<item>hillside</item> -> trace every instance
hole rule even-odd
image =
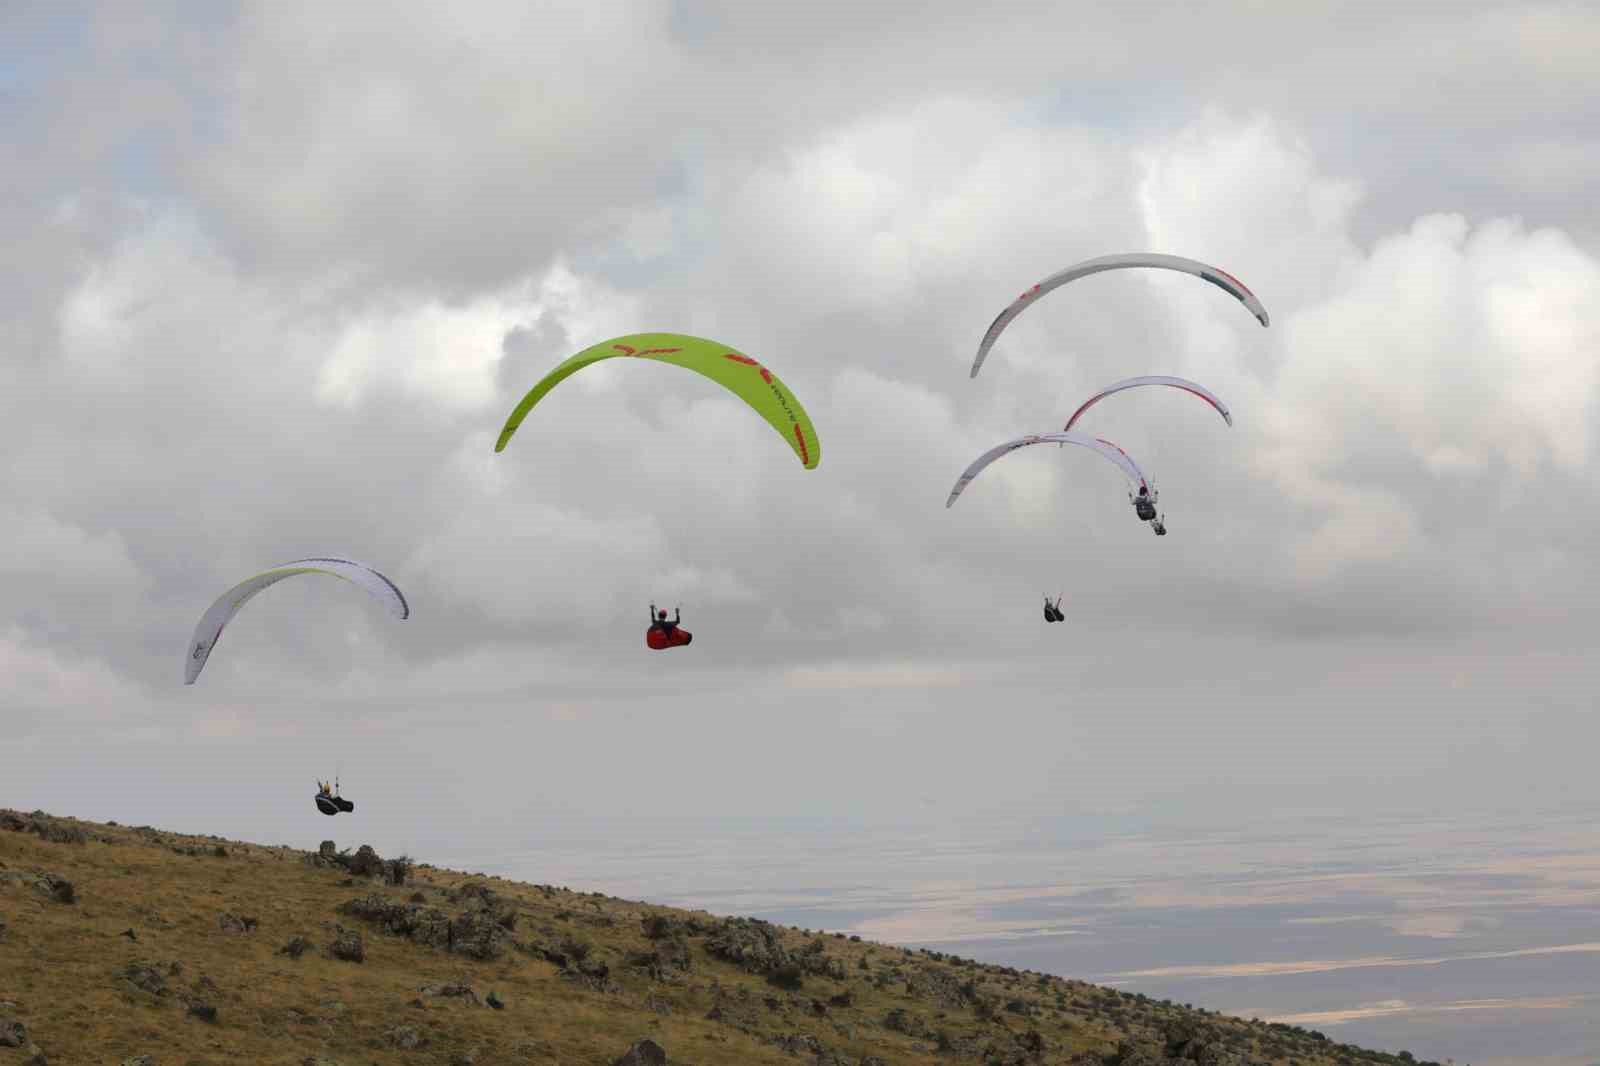
[[[1167,1063],[1377,1064],[1413,1060],[1340,1045],[1303,1029],[1228,1018],[1070,980],[742,919],[669,909],[555,887],[473,876],[327,844],[312,852],[0,810],[0,1064],[111,1064],[115,1066],[498,1064],[741,1066],[1064,1063],[1151,1066]]]

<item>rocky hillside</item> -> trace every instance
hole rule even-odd
[[[0,810],[0,1064],[106,1064],[128,1066],[464,1064],[674,1064],[886,1066],[893,1064],[1289,1064],[1321,1066],[1413,1062],[1342,1045],[1307,1030],[1229,1018],[1070,980],[744,919],[667,909],[557,887],[475,877],[327,842],[309,852]]]

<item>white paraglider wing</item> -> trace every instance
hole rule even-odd
[[[1128,389],[1143,386],[1169,386],[1189,392],[1210,404],[1223,418],[1227,425],[1231,427],[1233,423],[1230,411],[1222,401],[1208,390],[1194,382],[1174,376],[1141,376],[1123,380],[1109,386],[1090,397],[1076,410],[1063,427],[1063,431],[1071,431],[1081,416],[1092,406],[1109,395]]]
[[[255,575],[228,590],[211,605],[196,626],[186,654],[185,684],[193,684],[202,670],[227,623],[256,594],[284,579],[301,574],[320,573],[343,579],[364,589],[387,608],[390,613],[402,620],[409,616],[409,607],[399,588],[383,574],[360,563],[334,558],[309,558],[291,562]]]
[[[1030,305],[1043,295],[1067,283],[1095,273],[1124,268],[1151,268],[1175,270],[1193,275],[1214,284],[1242,302],[1265,328],[1269,323],[1268,313],[1257,297],[1240,281],[1219,268],[1183,257],[1156,253],[1127,253],[1099,257],[1087,260],[1051,275],[1021,294],[1016,300],[998,315],[986,332],[979,346],[970,374],[975,378],[993,345],[1007,326]]]
[[[1148,483],[1143,473],[1131,457],[1119,447],[1111,442],[1081,434],[1061,432],[1029,435],[995,446],[976,459],[959,477],[947,499],[947,509],[953,504],[967,486],[988,466],[1001,457],[1026,446],[1043,443],[1071,444],[1095,451],[1118,466],[1128,478],[1138,486],[1148,487]]]

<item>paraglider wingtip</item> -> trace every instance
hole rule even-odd
[[[1261,313],[1256,316],[1261,325],[1265,328],[1269,326],[1270,322],[1268,313],[1263,310]]]

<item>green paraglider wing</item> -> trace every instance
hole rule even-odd
[[[808,415],[797,399],[775,375],[756,360],[712,340],[670,333],[648,333],[623,336],[596,344],[568,358],[538,382],[509,415],[496,443],[495,452],[502,452],[530,411],[561,381],[593,363],[609,358],[630,357],[669,363],[700,373],[735,393],[765,419],[786,440],[807,469],[815,468],[820,460],[820,444]]]

